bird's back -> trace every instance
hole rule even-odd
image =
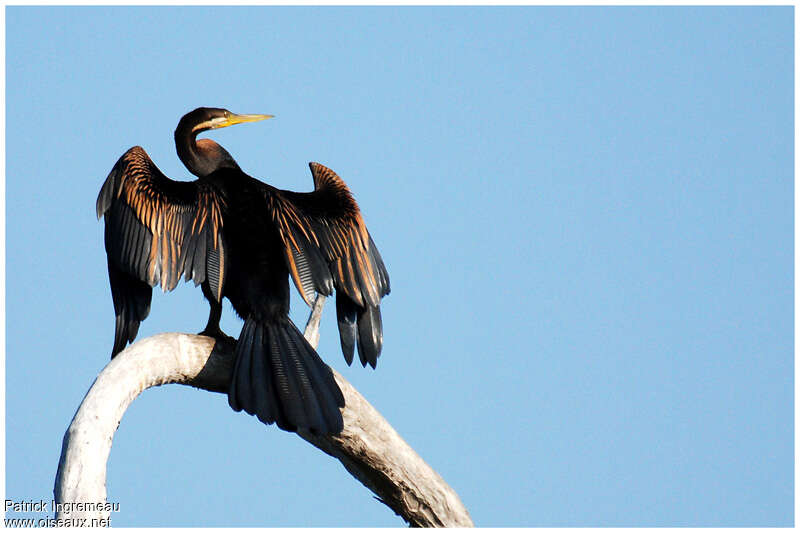
[[[265,184],[237,169],[221,169],[202,179],[217,190],[223,200],[222,213],[222,233],[225,237],[228,270],[223,295],[228,298],[239,315],[245,317],[252,314],[260,318],[270,318],[285,317],[289,309],[289,273],[283,254],[283,244],[277,227],[272,219],[265,200]]]

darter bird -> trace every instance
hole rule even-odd
[[[235,347],[235,368],[228,395],[230,407],[255,415],[263,422],[290,431],[301,429],[324,434],[341,432],[344,399],[332,373],[289,318],[289,276],[306,303],[311,303],[315,292],[330,296],[336,290],[336,310],[342,350],[349,366],[357,349],[362,366],[375,366],[382,347],[381,298],[390,292],[389,276],[350,190],[339,176],[321,164],[309,163],[315,191],[302,193],[277,189],[245,174],[224,147],[209,139],[196,139],[199,132],[267,119],[272,115],[238,115],[220,108],[199,108],[182,117],[174,134],[178,157],[197,179],[187,183],[166,178],[142,148],[136,145],[121,156],[105,180],[96,202],[97,216],[105,218],[105,244],[116,324],[112,358],[136,337],[140,323],[149,313],[153,286],[171,292],[182,276],[200,286],[211,307],[208,323],[202,333],[220,340],[228,337],[219,329],[223,296],[245,322]]]

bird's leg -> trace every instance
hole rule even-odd
[[[203,282],[201,286],[204,295],[208,301],[210,306],[210,310],[208,322],[204,330],[198,334],[201,335],[211,337],[219,341],[227,343],[235,343],[235,339],[225,334],[220,327],[220,322],[222,310],[222,303],[216,300],[207,283]]]

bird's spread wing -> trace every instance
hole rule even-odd
[[[129,150],[118,160],[101,188],[96,205],[98,218],[105,215],[105,240],[112,294],[117,315],[117,333],[114,355],[135,337],[139,322],[145,318],[149,310],[150,288],[159,285],[166,291],[173,290],[182,276],[196,284],[207,281],[213,294],[220,300],[224,282],[225,258],[222,229],[222,215],[223,201],[215,191],[201,182],[178,182],[170,180],[158,169],[143,149],[137,146]],[[146,294],[147,306],[142,305]]]
[[[390,292],[389,277],[379,252],[368,231],[355,201],[345,183],[331,170],[317,163],[309,163],[316,189],[308,194],[280,190],[270,187],[266,189],[268,207],[285,246],[285,255],[291,276],[304,300],[310,304],[315,291],[329,296],[335,287],[337,294],[337,311],[343,351],[348,364],[352,361],[354,345],[357,339],[362,364],[370,363],[374,367],[382,345],[382,328],[379,307],[380,299]]]

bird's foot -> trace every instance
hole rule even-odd
[[[199,332],[198,335],[210,337],[215,339],[219,343],[228,345],[232,347],[236,345],[236,339],[232,337],[225,334],[221,329],[217,328],[212,328],[206,327],[203,331]]]

